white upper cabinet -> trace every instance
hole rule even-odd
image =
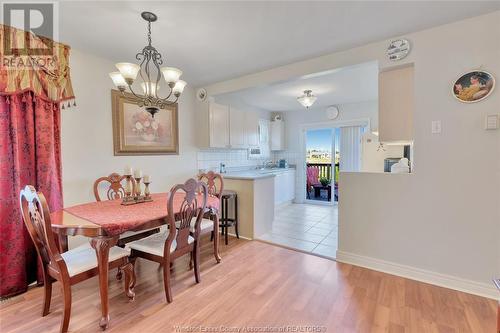
[[[246,130],[245,119],[245,113],[238,109],[230,106],[229,118],[230,128],[230,144],[231,148],[246,148],[247,146]]]
[[[229,114],[229,107],[225,105],[218,104],[214,102],[210,102],[209,107],[209,147],[216,148],[230,148],[230,137]]]
[[[260,143],[259,136],[259,121],[258,114],[254,112],[245,112],[245,117],[246,135],[248,147],[258,147]]]
[[[414,140],[413,127],[414,105],[414,70],[413,66],[390,70],[379,73],[379,142],[407,142]]]
[[[276,120],[271,122],[271,150],[274,151],[284,150],[285,148],[285,130],[284,121],[280,120]]]
[[[259,124],[258,113],[252,112],[245,112],[237,108],[212,102],[210,101],[208,111],[208,145],[202,144],[201,147],[216,148],[225,148],[244,149],[250,147],[259,147]],[[204,138],[206,138],[206,134],[200,133],[202,143]],[[204,118],[200,117],[200,125]]]
[[[259,119],[258,131],[259,135],[259,144],[261,144],[265,145],[269,144],[269,135],[270,121],[265,119]]]

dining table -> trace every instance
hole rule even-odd
[[[128,231],[140,231],[162,226],[168,223],[167,202],[171,193],[155,193],[151,195],[152,201],[139,203],[131,205],[122,205],[122,199],[92,202],[68,207],[51,213],[51,224],[53,232],[57,235],[61,252],[68,251],[68,236],[80,235],[90,238],[90,244],[96,252],[99,275],[99,283],[102,315],[99,325],[105,330],[109,324],[108,273],[108,267],[109,249],[117,244],[120,235]],[[214,227],[214,255],[218,264],[221,260],[219,249],[219,200],[216,196],[208,195],[207,202],[204,214],[208,214],[213,217]],[[185,196],[179,192],[174,196],[174,211],[179,212]],[[201,194],[196,194],[201,198],[197,201],[202,203]]]

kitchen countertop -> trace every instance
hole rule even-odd
[[[293,170],[296,168],[267,168],[265,169],[257,169],[241,171],[237,171],[229,172],[222,174],[224,178],[229,179],[254,180],[266,178],[275,177],[277,174]]]

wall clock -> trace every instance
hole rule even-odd
[[[410,42],[406,39],[399,39],[391,41],[387,49],[387,55],[390,61],[398,61],[404,58],[409,54],[410,50]]]
[[[329,106],[326,110],[325,112],[328,119],[333,120],[337,118],[339,114],[339,111],[338,107],[334,105],[335,106]]]

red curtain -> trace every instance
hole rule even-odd
[[[30,90],[14,94],[0,96],[0,296],[5,297],[26,291],[28,284],[36,280],[38,261],[36,251],[22,220],[19,203],[19,192],[27,184],[33,185],[46,196],[51,211],[62,208],[61,156],[60,151],[60,111],[58,102],[49,101],[35,96]]]

